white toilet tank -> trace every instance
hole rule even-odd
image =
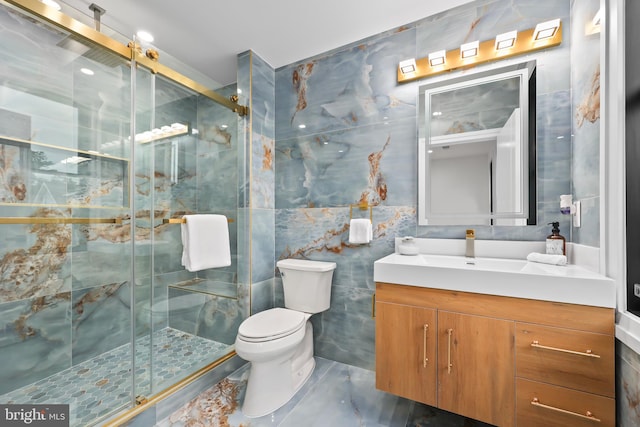
[[[285,306],[287,308],[308,313],[318,313],[327,310],[330,305],[331,288],[333,272],[336,267],[336,263],[332,262],[328,262],[294,259],[285,259],[277,262],[277,266],[281,274],[283,283]]]

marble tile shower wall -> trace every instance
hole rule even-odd
[[[172,147],[171,143],[153,146],[154,165],[153,172],[155,182],[153,196],[155,214],[158,218],[154,224],[154,308],[150,314],[155,328],[162,326],[162,322],[173,328],[229,345],[233,344],[238,325],[245,316],[242,306],[238,304],[238,293],[228,296],[196,292],[191,289],[182,289],[173,285],[205,280],[210,282],[231,284],[234,288],[238,281],[238,229],[240,222],[238,218],[238,130],[236,114],[207,98],[200,96],[190,96],[156,110],[156,121],[171,120],[189,124],[198,131],[197,137],[177,143],[178,175],[172,177],[170,160]],[[161,218],[181,215],[187,213],[209,213],[224,214],[231,220],[229,227],[232,264],[228,267],[206,270],[195,273],[186,271],[181,264],[182,249],[180,227],[172,224],[162,224]],[[217,90],[224,97],[236,92],[236,85]],[[142,304],[149,304],[149,295],[143,295]],[[149,311],[140,306],[142,315],[149,315]]]
[[[76,75],[69,52],[64,49],[67,34],[35,24],[31,20],[1,5],[0,19],[4,39],[0,49],[0,81],[4,82],[0,90],[0,130],[4,138],[0,139],[0,217],[88,217],[105,218],[124,217],[129,213],[125,174],[128,168],[127,153],[122,144],[107,144],[128,135],[130,116],[130,69],[121,59],[102,56],[107,63],[95,63],[96,76],[92,81]],[[0,395],[68,368],[89,358],[97,351],[112,349],[129,338],[125,336],[129,323],[129,269],[130,249],[122,242],[128,232],[128,225],[81,225],[30,224],[26,225],[0,225],[3,240],[0,246],[0,361]],[[76,150],[95,150],[115,157],[95,156],[79,165],[64,161],[77,154]]]
[[[0,361],[0,395],[49,376],[130,341],[131,310],[131,236],[128,218],[135,217],[136,323],[138,336],[169,325],[173,319],[182,329],[210,339],[232,344],[238,324],[248,311],[234,299],[176,291],[169,296],[169,286],[195,277],[185,274],[180,262],[180,226],[162,223],[162,219],[190,212],[220,212],[237,221],[230,226],[233,264],[228,268],[202,274],[201,278],[232,283],[237,280],[238,172],[237,115],[206,98],[200,97],[158,77],[154,87],[151,73],[137,72],[137,131],[143,131],[181,121],[200,131],[194,135],[186,135],[167,142],[139,145],[129,178],[129,152],[131,75],[129,64],[114,56],[113,61],[84,63],[64,48],[67,35],[38,24],[0,5],[0,25],[5,43],[0,46],[0,81],[12,83],[0,86],[0,134],[9,138],[0,138],[0,217],[68,217],[125,218],[124,225],[0,225],[3,240],[0,246]],[[79,165],[59,166],[65,158],[77,152],[64,149],[102,152],[114,157],[96,157]],[[135,212],[130,212],[128,178],[135,180]],[[86,64],[97,72],[91,79],[73,73]],[[170,161],[172,150],[177,157],[177,172],[172,175]],[[179,320],[175,316],[189,306],[191,315]],[[235,86],[224,91],[234,93]],[[16,138],[34,143],[17,142]]]
[[[246,279],[250,282],[251,314],[273,307],[275,303],[274,294],[275,248],[275,220],[274,216],[275,200],[274,174],[275,128],[275,70],[255,52],[249,51],[238,55],[238,82],[243,82],[242,93],[247,94],[243,99],[251,107],[251,122],[246,134],[249,141],[247,175],[245,183],[246,209],[250,213],[249,232],[251,241],[250,248],[250,276]]]
[[[478,239],[541,240],[548,234],[548,221],[560,220],[562,229],[568,230],[568,221],[558,214],[559,195],[571,192],[571,125],[572,121],[570,63],[571,29],[569,0],[486,0],[474,2],[402,27],[276,70],[276,138],[275,155],[276,259],[292,256],[335,261],[338,265],[334,275],[331,310],[313,317],[316,355],[368,369],[374,369],[374,321],[372,317],[373,261],[393,251],[395,237],[406,235],[440,238],[464,238],[464,227],[440,226],[418,226],[416,217],[417,171],[417,96],[419,83],[396,84],[396,67],[399,61],[412,57],[423,57],[433,50],[457,48],[463,42],[490,39],[508,30],[532,28],[539,22],[555,18],[562,18],[564,39],[561,46],[528,56],[537,60],[537,131],[538,225],[526,227],[476,227]],[[358,246],[348,243],[349,204],[365,201],[373,205],[374,240],[368,245]],[[277,287],[277,304],[282,304],[281,288]],[[354,215],[368,216],[356,209]]]

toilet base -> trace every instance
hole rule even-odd
[[[250,418],[260,417],[271,413],[288,403],[310,377],[315,367],[315,360],[313,356],[313,332],[311,322],[307,321],[304,338],[291,357],[281,360],[257,363],[252,361],[242,409],[243,415]]]

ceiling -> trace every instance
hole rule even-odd
[[[173,0],[64,0],[64,3],[92,17],[93,13],[88,6],[94,3],[107,11],[101,18],[101,23],[128,37],[140,29],[154,34],[156,47],[222,85],[236,82],[236,54],[251,49],[275,68],[289,64],[344,45],[472,1],[468,0],[329,0],[270,0],[225,1],[215,0],[188,0],[180,2]]]

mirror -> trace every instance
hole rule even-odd
[[[535,60],[442,80],[420,86],[418,217],[419,225],[531,225],[536,223],[535,108],[536,83],[535,78]]]

